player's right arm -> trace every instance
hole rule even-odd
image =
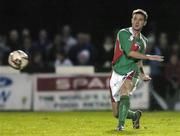
[[[135,51],[130,51],[128,55],[130,57],[138,59],[148,60],[161,61],[159,62],[164,61],[164,57],[163,56],[155,55],[145,55]]]
[[[127,56],[130,57],[137,59],[148,60],[162,61],[165,59],[163,59],[164,57],[163,56],[155,55],[148,55],[140,53],[134,50],[132,49],[134,49],[133,46],[134,46],[133,37],[130,36],[126,30],[121,30],[119,33],[119,40],[122,48]]]

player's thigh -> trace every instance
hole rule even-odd
[[[125,95],[129,95],[129,92],[131,92],[134,86],[133,87],[133,83],[132,80],[126,79],[122,85],[120,89],[120,96]]]
[[[112,102],[112,106],[113,116],[117,118],[118,118],[119,108],[118,110],[119,105],[118,107],[118,102]]]

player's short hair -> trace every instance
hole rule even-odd
[[[148,18],[147,12],[141,9],[135,9],[137,10],[133,10],[132,14],[132,18],[134,14],[140,14],[144,15],[145,20],[149,19]]]

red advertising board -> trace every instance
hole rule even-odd
[[[109,78],[110,74],[103,74],[81,75],[72,75],[64,76],[53,74],[47,74],[43,75],[36,75],[35,77],[34,96],[34,106],[33,106],[35,111],[54,111],[87,110],[106,110],[111,109],[111,103],[109,87]],[[131,97],[131,108],[136,109],[148,109],[149,105],[149,91],[148,83],[144,83],[140,82],[140,85],[137,87],[137,91],[134,91],[133,95]]]

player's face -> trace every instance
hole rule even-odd
[[[141,14],[134,14],[132,18],[132,28],[137,31],[142,31],[140,30],[144,27],[142,26],[145,26],[146,22],[144,16]]]

